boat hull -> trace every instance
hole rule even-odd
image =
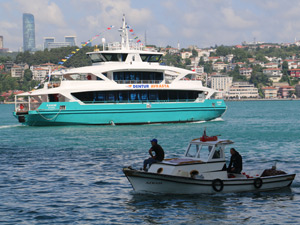
[[[151,173],[124,168],[123,171],[126,176],[131,184],[133,188],[136,192],[146,192],[170,194],[202,194],[225,193],[247,192],[260,191],[266,191],[278,189],[290,186],[294,179],[295,174],[290,174],[271,176],[267,177],[243,179],[235,179],[221,180],[217,179],[213,180],[195,179],[187,177],[183,177]]]
[[[19,119],[20,122],[26,125],[35,126],[60,125],[92,124],[97,125],[124,124],[138,124],[161,123],[191,122],[198,121],[209,121],[221,117],[226,110],[226,106],[223,100],[206,100],[202,102],[170,103],[155,103],[119,104],[86,104],[82,105],[76,102],[58,102],[42,103],[37,110],[32,110],[25,113],[14,112],[14,116]]]

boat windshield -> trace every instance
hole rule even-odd
[[[159,54],[142,54],[140,55],[143,62],[159,62],[161,58],[161,55]]]
[[[211,151],[212,151],[214,146],[212,145],[207,145],[191,144],[188,149],[185,156],[187,157],[198,158],[203,161],[205,162],[208,161]],[[220,156],[215,156],[218,158],[220,158]]]
[[[89,55],[92,61],[92,63],[105,62],[124,62],[126,59],[128,54],[122,53],[91,53]]]

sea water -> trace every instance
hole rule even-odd
[[[222,118],[215,121],[194,123],[127,126],[72,126],[50,127],[32,127],[20,125],[12,115],[14,105],[0,105],[0,224],[288,224],[300,224],[300,122],[300,101],[241,101],[239,102],[227,102],[228,110]],[[122,172],[123,166],[135,165],[141,167],[143,160],[147,158],[151,139],[156,138],[165,151],[167,157],[174,157],[182,155],[190,140],[201,136],[205,127],[208,135],[222,135],[221,138],[228,138],[235,142],[232,146],[242,154],[245,170],[269,168],[276,162],[278,169],[297,174],[291,187],[276,191],[257,193],[243,193],[200,195],[166,195],[138,194],[134,192],[130,184]]]

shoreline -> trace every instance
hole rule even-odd
[[[288,99],[224,99],[225,102],[236,101],[300,101],[300,99],[299,98],[295,99],[290,98]]]

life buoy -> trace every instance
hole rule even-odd
[[[220,179],[214,179],[212,182],[212,186],[215,191],[217,192],[221,192],[223,190],[224,186],[223,181]]]
[[[262,179],[261,178],[257,178],[253,181],[255,182],[253,183],[255,188],[257,189],[261,188],[261,187],[263,183]]]
[[[20,104],[20,109],[23,110],[24,109],[24,105],[22,104]]]

